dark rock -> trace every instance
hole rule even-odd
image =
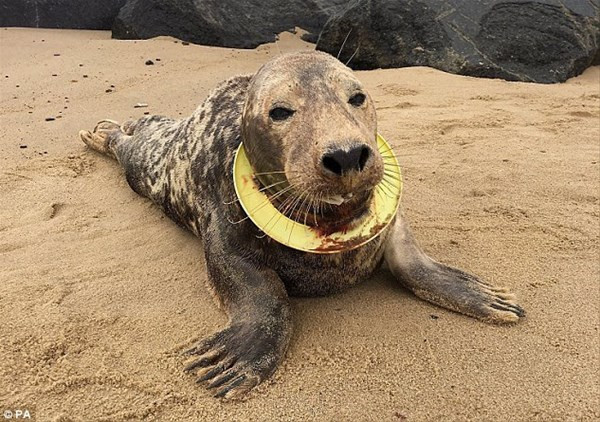
[[[145,65],[154,65],[154,62],[151,60],[147,60],[145,63]]]
[[[56,120],[55,117],[47,117],[46,116],[45,121],[52,121]]]
[[[93,29],[105,30],[111,28],[115,18],[126,0],[104,0],[100,1],[94,0],[0,0],[0,27],[29,27],[52,28]]]
[[[548,83],[561,82],[580,73],[592,64],[600,64],[600,23],[598,17],[600,0],[546,0],[528,1],[484,0],[466,3],[462,0],[353,0],[346,8],[329,19],[320,36],[317,48],[336,56],[355,69],[367,69],[412,66],[428,66],[459,74],[522,81]]]
[[[348,5],[348,0],[313,0],[317,5],[328,17],[328,18],[344,10],[344,7]],[[319,29],[313,32],[307,32],[300,37],[305,41],[313,43],[318,43],[322,27],[322,25]]]
[[[27,145],[20,145],[19,148],[22,149],[26,149],[27,147]]]
[[[240,48],[253,48],[261,44],[275,41],[278,33],[300,27],[314,34],[319,32],[333,11],[348,0],[274,0],[252,1],[248,0],[234,1],[210,0],[129,0],[121,10],[113,26],[113,37],[120,39],[145,39],[161,35],[167,35],[198,44]]]
[[[490,76],[513,80],[544,82],[561,82],[583,72],[598,56],[600,41],[600,28],[597,18],[598,9],[588,16],[578,14],[560,5],[536,3],[506,3],[494,5],[480,20],[480,29],[474,40],[482,55],[487,57],[491,64],[488,68],[482,69],[469,63],[464,68],[465,75],[486,76],[492,71]],[[582,3],[575,1],[562,1],[564,5]]]
[[[323,30],[317,48],[339,57],[344,62],[351,61],[352,68],[361,69],[418,66],[426,66],[443,61],[447,57],[450,39],[440,22],[436,22],[436,13],[425,4],[418,0],[395,1],[375,0],[371,1],[353,1],[343,13],[330,19]]]

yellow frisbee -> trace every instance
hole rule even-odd
[[[382,136],[378,134],[377,139],[378,147],[384,161],[385,174],[383,180],[375,187],[376,191],[372,198],[369,210],[358,222],[342,231],[330,233],[322,233],[319,228],[300,223],[289,218],[282,213],[271,203],[266,193],[261,191],[244,149],[243,142],[239,147],[235,156],[233,172],[235,190],[240,203],[250,220],[262,231],[268,236],[280,243],[289,247],[306,252],[327,254],[351,250],[365,244],[379,235],[389,224],[398,210],[402,189],[402,179],[399,165],[392,149]]]

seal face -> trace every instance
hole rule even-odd
[[[233,173],[236,151],[243,145],[249,171],[274,211],[308,230],[319,230],[331,237],[366,219],[376,202],[380,183],[395,181],[395,189],[388,192],[393,198],[400,188],[400,171],[390,152],[378,148],[376,116],[371,97],[350,70],[337,60],[321,52],[301,52],[281,56],[265,64],[255,75],[234,77],[219,85],[192,115],[180,121],[157,115],[119,124],[111,120],[101,120],[93,131],[80,131],[80,137],[89,147],[118,160],[132,189],[160,206],[169,217],[201,238],[211,291],[229,318],[228,325],[205,337],[185,354],[191,359],[186,368],[219,397],[231,398],[244,394],[272,375],[285,355],[293,331],[289,295],[315,296],[341,291],[369,277],[384,260],[397,281],[423,299],[443,307],[490,322],[507,323],[518,321],[525,313],[506,289],[495,287],[470,274],[435,261],[423,252],[393,200],[391,223],[377,235],[360,246],[326,254],[306,252],[285,245],[264,234],[253,210],[246,214],[236,195]]]
[[[263,66],[252,79],[243,112],[242,133],[248,160],[260,182],[271,195],[271,200],[283,214],[294,220],[303,220],[308,214],[318,214],[318,224],[322,230],[333,232],[353,222],[367,212],[373,190],[384,176],[384,162],[378,151],[375,107],[371,98],[361,83],[348,68],[340,66],[340,62],[328,55],[298,53],[292,55],[279,57]],[[307,224],[317,224],[307,217]]]
[[[268,236],[282,244],[298,250],[314,253],[337,253],[354,249],[363,245],[379,235],[388,225],[396,214],[400,201],[402,182],[400,168],[392,149],[381,136],[377,134],[378,149],[387,168],[381,181],[375,188],[375,195],[371,196],[369,209],[362,217],[351,224],[334,232],[327,232],[320,229],[318,223],[321,211],[320,206],[312,206],[313,214],[306,212],[304,220],[301,222],[290,219],[275,207],[261,188],[252,168],[247,159],[243,142],[238,149],[234,163],[233,177],[237,196],[242,207],[254,224]],[[313,224],[306,224],[309,219]]]

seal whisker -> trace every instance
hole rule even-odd
[[[308,224],[307,223],[307,219],[310,214],[310,211],[313,206],[314,200],[314,195],[310,194],[309,195],[309,202],[307,202],[307,206],[304,217],[304,225]]]
[[[276,215],[277,215],[277,217],[273,222],[273,226],[278,222],[282,215],[286,216],[281,212],[281,208],[287,205],[287,203],[291,202],[291,200],[295,198],[293,195],[287,198],[280,204],[276,207],[279,212],[279,213],[272,216],[269,220],[265,226],[265,229],[268,229],[269,224],[271,224],[271,222],[275,216]],[[264,237],[263,235],[261,238]]]
[[[297,202],[300,200],[301,196],[300,194],[295,196],[294,196],[292,201],[287,205],[284,211],[284,216],[288,218],[288,221],[286,221],[286,231],[289,224],[289,220],[293,220],[292,217],[293,211]]]
[[[273,226],[283,217],[287,218],[287,216],[281,212],[279,212],[277,216],[277,217],[273,223]],[[294,198],[295,197],[291,197],[287,199]],[[267,226],[265,226],[265,229],[267,229]]]
[[[288,238],[288,243],[289,243],[294,229],[295,227],[295,225],[292,225]],[[299,209],[301,210],[304,202],[303,200]],[[305,192],[304,190],[303,197],[305,193],[308,194],[308,190],[306,190]]]
[[[287,182],[287,179],[283,181],[277,182],[268,186],[266,186],[262,188],[245,195],[241,196],[244,197],[258,193],[258,192],[262,192],[273,187]],[[224,205],[231,205],[239,201],[240,199],[236,197],[236,199],[232,201],[223,202]]]
[[[319,34],[318,38],[315,45],[315,50],[318,50],[318,46],[324,31],[321,31]]]
[[[293,217],[298,211],[303,201],[304,196],[308,193],[308,189],[302,191],[300,195],[298,195],[297,199],[291,209],[289,217],[291,221],[295,221],[297,220]]]
[[[346,36],[344,40],[336,57],[339,60],[340,55],[343,50],[343,49],[348,38],[352,31],[352,27]]]
[[[303,200],[304,196],[308,193],[308,189],[303,190],[298,196],[291,209],[290,214],[288,218],[293,221],[297,221],[294,217],[294,214],[298,211],[296,211],[302,203],[303,205]],[[292,223],[292,230],[291,229],[290,234],[293,230],[294,225]],[[286,230],[289,225],[289,220],[287,225],[286,223]]]
[[[254,173],[255,176],[265,175],[280,174],[284,174],[287,172],[283,171],[269,171],[271,172],[266,172]]]
[[[307,213],[309,204],[308,200],[310,199],[310,195],[308,193],[307,196],[302,205],[299,211],[300,215],[300,219],[304,214],[303,224],[306,225],[306,222],[308,213]],[[304,211],[304,208],[305,204],[307,208],[306,209],[307,211]]]
[[[358,52],[360,47],[360,42],[359,44],[354,52],[349,59],[345,64],[347,67],[351,61],[357,53]]]
[[[316,199],[316,203],[314,207],[313,208],[313,214],[314,222],[315,226],[318,226],[317,214],[319,209],[320,209],[321,205],[320,201],[322,197],[322,193],[318,195],[318,196]]]
[[[288,221],[286,221],[286,231],[289,224],[289,220],[292,220],[292,215],[295,205],[300,199],[301,195],[293,195],[288,198],[286,198],[290,201],[288,203],[276,221],[278,221],[281,216],[282,215],[287,218],[288,218]],[[290,211],[290,215],[288,215],[288,211]]]
[[[289,218],[290,218],[287,214],[287,213],[297,200],[299,200],[299,195],[294,195],[290,196],[290,200],[285,208],[282,213],[285,216]],[[304,185],[299,185],[302,186]]]
[[[305,225],[307,220],[312,214],[313,218],[313,223],[314,221],[315,208],[317,204],[316,201],[316,195],[314,192],[312,195],[311,193],[311,198],[310,203],[307,209],[305,220]]]
[[[245,217],[237,221],[232,221],[227,218],[227,219],[231,224],[236,225],[250,218],[250,214],[254,214],[257,211],[263,208],[266,204],[271,202],[271,200],[276,198],[280,196],[288,191],[293,187],[291,185],[267,198],[269,200],[260,204],[254,209],[248,213]]]
[[[249,219],[249,215],[247,215],[241,219],[237,221],[233,221],[228,218],[230,217],[227,217],[227,220],[230,224],[235,225],[239,224],[243,222],[248,219]]]

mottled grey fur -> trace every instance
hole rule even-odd
[[[338,292],[369,277],[385,258],[390,269],[402,283],[424,299],[453,310],[492,322],[514,322],[524,313],[505,290],[492,287],[473,276],[434,261],[421,251],[411,234],[408,225],[400,215],[381,235],[365,245],[350,251],[333,254],[304,253],[284,246],[263,235],[247,217],[235,198],[232,174],[234,155],[242,139],[242,119],[245,105],[249,113],[261,113],[260,107],[254,109],[246,104],[253,76],[238,76],[219,85],[190,117],[180,121],[155,115],[120,125],[110,121],[101,121],[93,132],[82,131],[79,136],[92,148],[113,156],[118,160],[132,189],[159,205],[169,217],[201,238],[213,292],[230,319],[228,327],[202,341],[187,353],[199,356],[186,369],[198,372],[199,378],[217,391],[217,396],[231,397],[245,393],[272,374],[285,354],[292,328],[288,295],[316,296]],[[323,77],[318,65],[344,73],[347,68],[321,53],[298,53],[277,59],[284,72],[302,72],[307,84]],[[351,118],[338,117],[337,125],[356,125]],[[338,107],[331,99],[324,109]],[[313,138],[295,140],[312,145]],[[372,133],[375,122],[365,122],[372,125],[366,133]],[[316,101],[325,101],[323,95],[317,95]],[[374,111],[361,119],[372,119]],[[310,62],[312,71],[302,64]],[[303,168],[306,173],[312,172],[312,168]],[[295,65],[286,67],[286,61]],[[327,79],[324,84],[334,84]]]

